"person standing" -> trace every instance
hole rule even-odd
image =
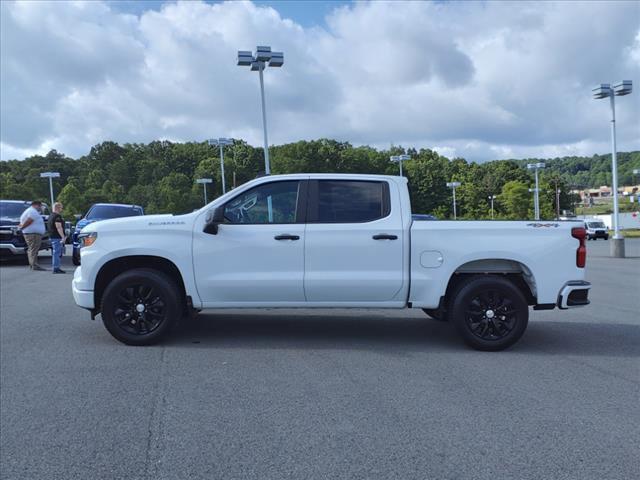
[[[30,207],[21,214],[19,226],[27,244],[27,252],[30,268],[35,271],[42,271],[47,270],[38,265],[38,255],[42,239],[45,232],[45,225],[41,213],[42,203],[37,200],[33,200]]]
[[[53,206],[53,211],[48,220],[48,230],[52,247],[52,269],[54,274],[62,274],[67,273],[60,268],[62,253],[62,248],[66,240],[64,229],[64,220],[61,214],[63,207],[62,203],[56,202]]]

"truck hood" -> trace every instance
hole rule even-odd
[[[171,214],[161,214],[157,215],[150,215],[126,217],[91,222],[82,228],[83,233],[109,231],[136,231],[147,230],[151,227],[167,227],[183,225],[190,223],[191,214],[175,216]]]
[[[6,217],[0,217],[0,227],[16,226],[19,225],[19,219],[17,219]]]

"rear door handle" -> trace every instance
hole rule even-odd
[[[397,240],[398,237],[396,235],[384,234],[378,234],[371,237],[375,240]]]
[[[298,240],[301,238],[297,235],[285,234],[280,234],[282,235],[277,235],[273,238],[276,240]]]

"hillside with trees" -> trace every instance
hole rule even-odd
[[[132,203],[144,206],[147,213],[185,213],[202,206],[202,186],[195,183],[195,179],[205,177],[215,179],[209,190],[210,200],[221,193],[219,151],[205,142],[173,143],[166,141],[155,141],[148,144],[119,144],[107,141],[93,147],[87,155],[74,160],[52,149],[46,156],[33,156],[25,159],[0,162],[0,196],[4,199],[49,199],[48,182],[38,176],[42,171],[59,171],[62,177],[54,182],[57,199],[65,203],[67,215],[84,213],[92,203],[101,202]],[[542,161],[538,159],[492,161],[480,164],[457,158],[450,160],[431,150],[395,147],[388,150],[378,150],[365,146],[355,147],[348,143],[325,139],[274,146],[270,148],[272,173],[320,172],[398,174],[398,166],[389,162],[389,156],[407,153],[412,159],[404,163],[404,171],[409,180],[413,212],[434,214],[439,218],[449,218],[452,214],[451,191],[445,185],[447,181],[459,181],[462,185],[457,190],[458,218],[479,219],[490,218],[489,195],[496,195],[495,218],[515,219],[532,217],[533,201],[529,188],[533,187],[533,176],[526,168],[526,163]],[[541,218],[555,218],[555,188],[561,188],[560,208],[571,210],[576,199],[568,194],[571,189],[610,185],[610,155],[595,155],[591,157],[570,157],[546,159],[547,168],[541,171]],[[261,174],[264,168],[262,149],[253,147],[237,139],[225,152],[226,185],[239,185]],[[640,169],[640,151],[618,154],[620,185],[640,181],[632,177],[632,169]]]

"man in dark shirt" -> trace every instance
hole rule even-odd
[[[53,207],[53,211],[50,216],[48,222],[48,230],[50,237],[52,248],[52,268],[54,274],[63,274],[67,272],[60,269],[60,265],[62,253],[62,247],[66,241],[64,229],[64,220],[61,214],[63,207],[61,203],[56,202]]]

